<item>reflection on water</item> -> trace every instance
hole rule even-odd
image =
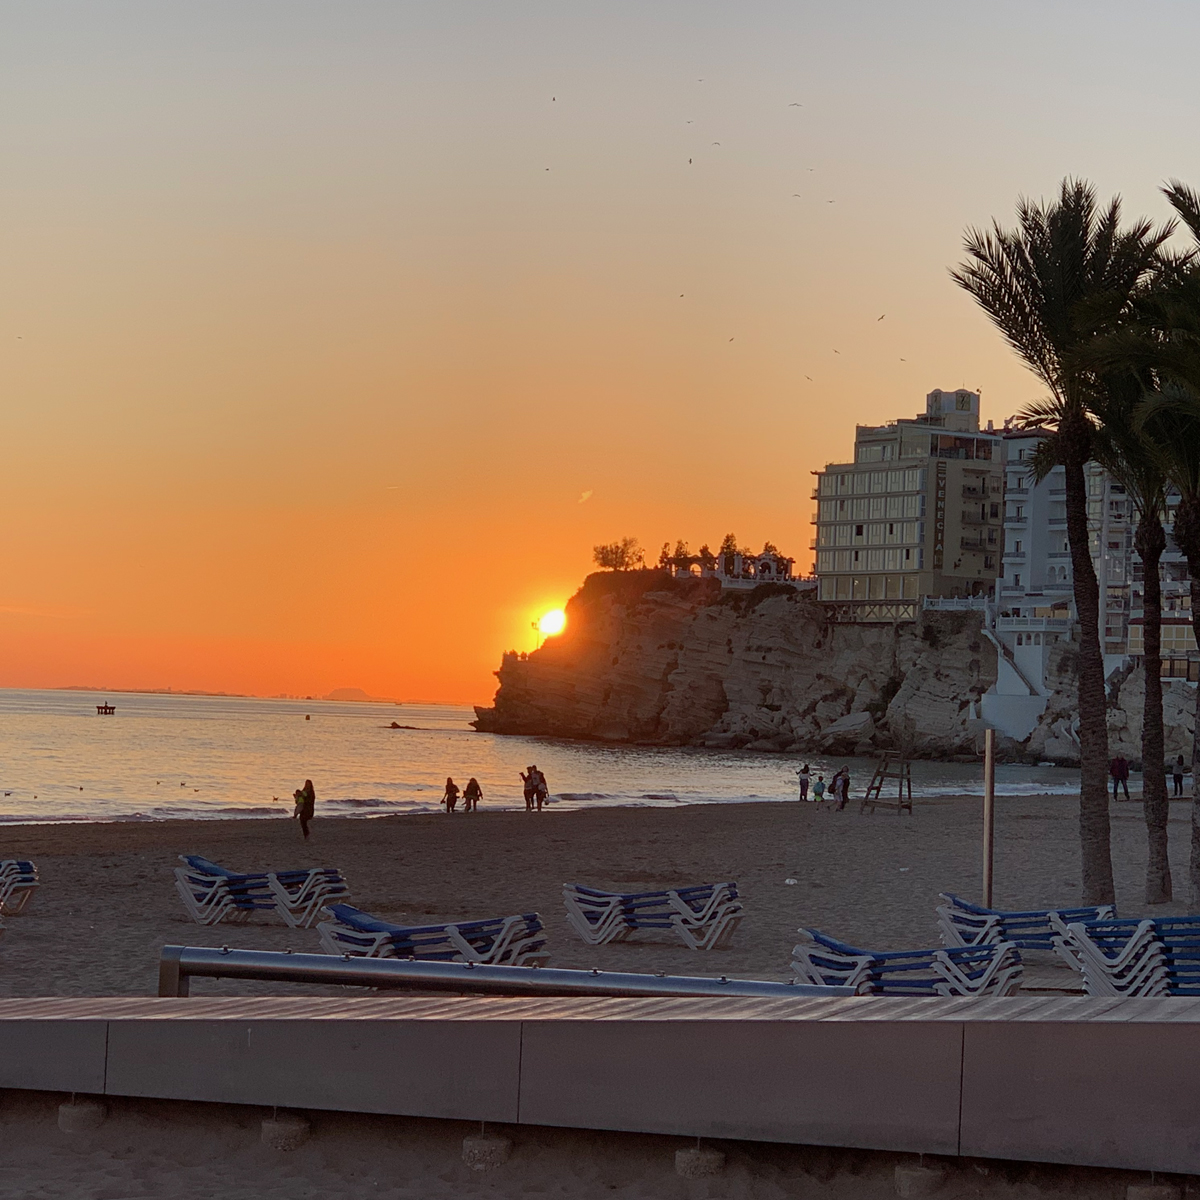
[[[795,757],[675,748],[634,747],[474,733],[468,726],[473,711],[464,707],[56,691],[0,690],[0,821],[102,820],[246,816],[290,814],[292,791],[312,777],[318,794],[318,813],[367,817],[387,813],[436,811],[447,775],[462,786],[473,774],[484,788],[484,808],[523,808],[519,771],[534,762],[545,772],[558,808],[795,799]],[[1077,770],[1000,765],[996,790],[1003,796],[1078,791]],[[982,771],[976,764],[913,763],[914,793],[921,795],[982,793]],[[849,764],[853,795],[859,795],[871,776],[872,763],[865,759],[831,759],[812,757],[813,778]],[[96,716],[96,706],[106,700],[116,704],[115,716]],[[417,728],[391,729],[392,722]]]

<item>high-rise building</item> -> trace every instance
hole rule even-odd
[[[840,620],[889,621],[915,619],[922,596],[985,596],[993,591],[1003,546],[1001,434],[979,428],[979,395],[973,391],[933,391],[927,396],[926,413],[882,426],[857,426],[853,462],[829,465],[817,474],[816,563],[819,599],[837,603]]]

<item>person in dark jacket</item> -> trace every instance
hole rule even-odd
[[[299,820],[304,838],[309,839],[309,822],[314,818],[315,810],[315,790],[311,779],[306,779],[303,787],[294,792],[295,807],[293,817]]]
[[[448,814],[455,811],[460,791],[458,787],[454,782],[452,778],[448,777],[446,783],[444,794],[440,802],[446,805]]]
[[[1113,800],[1119,800],[1118,790],[1123,787],[1125,801],[1130,799],[1128,786],[1129,770],[1128,760],[1121,756],[1116,756],[1110,762],[1110,775],[1113,785]]]
[[[482,796],[482,790],[476,778],[472,776],[463,790],[462,794],[465,805],[465,811],[470,812],[477,810],[478,803]]]

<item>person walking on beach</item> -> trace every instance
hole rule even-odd
[[[805,764],[798,772],[799,790],[799,801],[804,802],[808,800],[809,787],[810,783],[810,769],[809,764]]]
[[[440,802],[446,805],[448,814],[455,811],[460,790],[454,782],[452,778],[448,777],[446,783],[444,794]]]
[[[826,786],[823,775],[819,775],[813,785],[813,802],[823,802],[825,797]]]
[[[1110,762],[1110,775],[1112,779],[1114,801],[1119,800],[1118,792],[1119,788],[1124,787],[1124,800],[1130,800],[1128,785],[1129,771],[1129,762],[1122,756],[1116,756]]]
[[[315,790],[311,779],[306,779],[302,788],[295,791],[294,796],[295,804],[293,817],[299,820],[304,838],[309,839],[309,822],[314,818],[315,808]]]
[[[1173,795],[1181,798],[1184,794],[1184,786],[1185,763],[1184,756],[1180,753],[1175,761],[1172,768],[1173,784],[1174,788]]]
[[[470,812],[477,810],[478,803],[482,796],[482,791],[480,785],[475,777],[471,777],[463,790],[463,798],[465,805],[465,811]]]
[[[837,801],[836,811],[843,811],[849,796],[849,773],[847,768],[841,768],[835,776],[833,783],[834,796]]]
[[[520,776],[523,782],[523,791],[526,811],[533,811],[534,801],[537,789],[536,784],[536,776],[537,770],[535,766],[529,765],[525,772],[520,772]]]
[[[548,786],[545,775],[535,765],[530,769],[534,780],[534,798],[537,811],[541,811],[544,803],[548,800]]]

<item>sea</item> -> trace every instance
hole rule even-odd
[[[476,733],[469,725],[474,710],[464,706],[54,690],[0,690],[0,823],[250,818],[291,814],[293,791],[311,778],[317,793],[317,814],[362,817],[437,811],[448,775],[462,786],[474,775],[484,791],[484,809],[523,809],[520,771],[535,763],[548,778],[552,809],[796,800],[796,759],[789,756],[683,748],[646,747]],[[997,769],[998,797],[1077,792],[1078,770],[1001,764]],[[914,795],[983,794],[982,767],[976,764],[914,762]],[[812,757],[813,778],[848,765],[855,797],[871,778],[871,760]],[[114,705],[113,715],[97,715],[98,704]]]

